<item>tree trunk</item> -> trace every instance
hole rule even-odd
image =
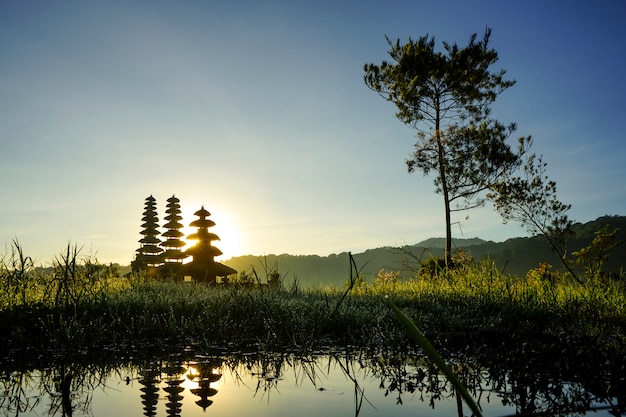
[[[439,142],[442,138],[438,137],[438,150],[440,159],[439,164],[442,191],[444,199],[444,203],[446,234],[445,251],[444,256],[446,267],[451,263],[451,246],[452,242],[451,219],[451,215],[449,195],[443,162],[443,144]]]
[[[542,230],[542,233],[544,237],[549,244],[551,248],[558,258],[563,267],[570,273],[573,279],[582,285],[583,281],[579,278],[570,266],[566,258],[566,253],[560,251],[556,244],[553,240],[547,233]]]
[[[439,173],[441,181],[441,188],[444,199],[444,206],[446,229],[446,237],[444,257],[446,268],[451,262],[451,245],[452,241],[451,222],[451,215],[449,193],[446,176],[445,165],[445,151],[443,141],[444,139],[441,134],[440,125],[440,104],[437,97],[435,108],[436,106],[435,125],[435,135],[438,151],[438,161]]]

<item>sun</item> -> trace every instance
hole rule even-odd
[[[239,256],[244,255],[243,234],[236,221],[235,217],[228,214],[227,210],[221,210],[219,207],[213,208],[207,205],[203,207],[212,214],[207,218],[211,220],[217,224],[208,230],[216,235],[221,239],[211,243],[223,253],[217,260],[224,260],[229,259],[234,256]],[[186,243],[185,250],[193,246],[196,242],[192,240],[187,241],[186,237],[198,230],[188,225],[198,218],[193,214],[202,207],[202,204],[186,204],[181,208],[182,221],[183,227],[181,231],[185,234],[181,240]]]

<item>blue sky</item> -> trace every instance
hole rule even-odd
[[[576,2],[572,1],[393,1],[175,2],[160,1],[52,2],[2,1],[0,7],[0,239],[7,254],[12,239],[18,238],[26,254],[45,265],[71,241],[103,262],[129,263],[137,247],[145,198],[153,194],[162,220],[167,198],[174,194],[181,200],[185,225],[195,219],[191,214],[203,205],[212,213],[224,258],[245,254],[326,254],[416,243],[426,238],[445,235],[441,195],[435,194],[431,178],[407,173],[404,161],[411,150],[416,133],[394,118],[395,107],[364,86],[362,64],[387,59],[385,35],[403,40],[429,34],[442,41],[465,44],[472,33],[482,34],[487,26],[492,28],[492,45],[501,55],[493,70],[503,69],[518,83],[499,97],[492,111],[502,123],[517,122],[519,135],[533,135],[533,152],[543,155],[562,201],[572,204],[570,217],[582,223],[606,214],[626,215],[624,116],[626,60],[626,5],[619,1]],[[455,237],[477,237],[498,241],[525,234],[519,224],[504,225],[490,206],[456,215]]]

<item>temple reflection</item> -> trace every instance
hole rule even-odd
[[[210,408],[221,414],[225,408],[236,410],[244,404],[253,411],[262,399],[265,407],[273,402],[271,392],[281,393],[280,403],[285,401],[285,392],[294,392],[294,388],[303,388],[305,397],[326,391],[329,379],[340,380],[343,392],[355,394],[341,397],[353,405],[353,416],[367,415],[383,401],[389,406],[432,411],[429,415],[441,415],[437,411],[443,403],[450,416],[450,404],[460,417],[467,412],[453,388],[425,356],[415,353],[369,353],[329,352],[317,354],[301,354],[262,352],[242,354],[201,355],[186,351],[159,358],[133,361],[122,363],[84,364],[60,362],[41,369],[25,370],[0,369],[0,416],[53,416],[98,415],[92,411],[94,393],[105,392],[107,398],[114,393],[123,392],[135,398],[137,408],[145,417],[202,415]],[[496,415],[584,415],[592,411],[607,410],[604,416],[626,413],[624,357],[608,357],[600,351],[595,357],[558,357],[550,354],[546,347],[523,357],[500,350],[449,357],[450,364],[480,406],[499,407]],[[295,406],[302,400],[295,395],[291,400]],[[313,407],[325,407],[324,400]],[[219,391],[231,393],[220,398]]]
[[[143,406],[143,414],[147,417],[156,416],[160,392],[165,400],[166,415],[171,416],[180,416],[182,412],[183,402],[187,391],[198,399],[193,402],[204,411],[214,403],[212,399],[219,391],[211,385],[222,379],[220,368],[223,362],[218,359],[199,359],[199,360],[160,362],[147,364],[138,370],[138,381],[141,386],[141,402]]]
[[[149,417],[156,416],[157,412],[157,407],[159,396],[159,392],[160,388],[157,386],[160,382],[160,378],[161,374],[160,369],[152,367],[149,367],[139,370],[139,383],[143,386],[140,389],[141,393],[141,402],[144,407],[144,416]]]
[[[197,383],[197,388],[192,388],[189,392],[201,398],[194,402],[205,411],[214,402],[208,398],[217,394],[218,390],[210,386],[222,378],[220,371],[219,371],[221,364],[216,361],[208,360],[209,361],[197,362],[189,362],[187,377],[189,380]]]

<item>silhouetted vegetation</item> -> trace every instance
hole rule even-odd
[[[505,70],[492,72],[491,68],[498,60],[498,52],[489,46],[491,30],[487,29],[481,40],[474,33],[465,47],[444,42],[442,51],[436,51],[434,37],[423,36],[416,40],[409,38],[405,44],[388,39],[390,61],[383,61],[380,65],[366,64],[364,79],[366,85],[397,106],[396,118],[417,131],[417,139],[410,157],[406,161],[409,172],[420,171],[425,175],[434,173],[436,192],[443,195],[446,232],[446,243],[443,259],[448,264],[451,260],[452,248],[451,213],[484,205],[484,193],[512,174],[521,163],[521,158],[531,143],[529,138],[519,138],[519,148],[515,153],[506,141],[516,131],[515,123],[506,126],[491,117],[491,107],[500,93],[514,85],[514,81],[505,79]]]
[[[563,268],[567,270],[571,277],[581,283],[581,279],[573,268],[569,258],[569,241],[573,234],[573,221],[568,218],[567,213],[571,206],[560,201],[556,194],[556,183],[548,178],[546,173],[547,165],[542,159],[533,154],[527,158],[521,175],[517,176],[511,175],[492,187],[491,193],[487,196],[493,200],[497,210],[502,216],[505,222],[512,220],[518,222],[532,235],[539,235],[543,237]]]
[[[143,273],[121,278],[114,267],[101,265],[70,244],[47,271],[35,267],[15,240],[11,252],[0,264],[0,354],[4,369],[46,367],[44,384],[54,382],[61,395],[53,404],[64,409],[89,409],[89,394],[84,399],[69,392],[79,392],[85,374],[76,366],[67,363],[101,364],[106,358],[161,356],[174,352],[200,352],[203,359],[208,352],[297,352],[301,355],[336,349],[375,355],[370,367],[378,370],[388,392],[398,396],[414,390],[435,395],[443,389],[440,382],[428,389],[427,369],[431,378],[439,372],[422,358],[418,348],[384,301],[393,302],[429,339],[480,405],[481,375],[500,387],[498,392],[524,412],[539,409],[558,412],[565,409],[580,410],[596,407],[600,398],[619,398],[626,350],[626,295],[622,283],[604,279],[586,279],[582,285],[544,263],[521,277],[501,273],[491,261],[476,262],[468,256],[459,256],[453,267],[435,268],[427,276],[402,278],[398,272],[381,270],[372,280],[365,280],[352,256],[344,260],[351,275],[345,285],[302,289],[297,284],[281,285],[278,267],[264,259],[265,277],[258,273],[242,274],[228,285],[212,286],[203,283],[157,280]],[[601,230],[584,259],[602,260],[613,234]],[[580,384],[580,391],[549,391],[554,377]],[[12,391],[5,395],[8,401],[23,401],[13,396],[16,372],[2,379]],[[199,392],[201,406],[209,407],[210,378]],[[407,363],[420,363],[418,370],[401,373]],[[140,369],[146,376],[146,388],[150,388],[150,366]],[[149,408],[155,398],[146,396],[143,403]],[[610,405],[616,410],[624,408],[619,403]],[[232,361],[229,353],[220,358]],[[542,371],[550,364],[551,373]]]
[[[116,276],[110,268],[99,265],[88,257],[81,258],[78,250],[70,245],[56,261],[52,271],[44,272],[33,267],[16,241],[13,256],[3,259],[0,269],[0,342],[3,349],[18,354],[38,350],[98,352],[104,349],[125,349],[147,345],[193,345],[210,346],[231,344],[271,348],[294,347],[310,348],[329,342],[372,347],[382,345],[399,348],[409,341],[381,300],[388,296],[430,336],[450,332],[481,332],[486,331],[543,333],[576,337],[602,337],[623,334],[626,323],[624,287],[612,281],[589,280],[582,286],[549,269],[537,269],[524,278],[503,274],[491,262],[469,263],[445,270],[426,279],[402,279],[394,272],[380,271],[377,277],[369,282],[359,275],[353,277],[348,291],[342,286],[303,289],[296,285],[251,286],[233,285],[213,287],[198,283],[183,283],[155,280],[141,274],[125,278]]]

